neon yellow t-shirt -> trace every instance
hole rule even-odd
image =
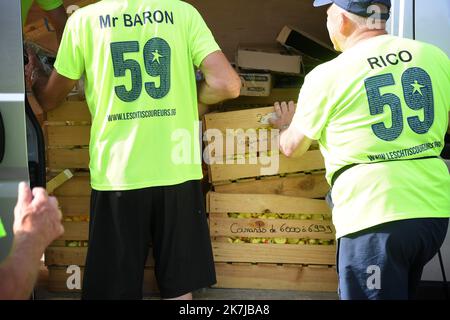
[[[450,218],[450,175],[444,162],[440,158],[408,161],[398,161],[416,158],[439,156],[445,144],[444,137],[448,127],[448,117],[450,109],[450,60],[439,48],[419,42],[385,35],[363,41],[333,60],[318,67],[307,76],[299,97],[298,110],[293,121],[296,128],[311,139],[318,140],[326,163],[327,179],[330,184],[333,174],[343,167],[353,164],[362,164],[345,171],[337,180],[332,191],[334,204],[333,219],[337,232],[337,238],[388,222],[418,218]]]
[[[42,10],[49,11],[55,9],[63,5],[63,1],[61,0],[36,0],[36,2]],[[35,0],[21,0],[22,23],[24,26],[25,24],[27,19],[28,13],[34,1]]]
[[[7,234],[1,219],[0,217],[0,238],[2,238],[6,236]]]
[[[211,32],[197,10],[189,4],[176,0],[127,1],[119,0],[104,0],[78,10],[68,20],[55,64],[58,73],[71,79],[80,79],[84,73],[86,98],[92,117],[90,150],[91,187],[96,190],[129,190],[157,186],[175,185],[191,180],[197,180],[202,178],[197,96],[194,66],[199,66],[208,55],[220,50]]]

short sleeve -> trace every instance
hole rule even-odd
[[[211,31],[206,24],[204,20],[198,11],[193,7],[191,7],[191,21],[189,33],[189,45],[193,62],[196,67],[199,67],[205,58],[210,54],[217,51],[221,50],[214,37]]]
[[[1,217],[0,220],[0,239],[6,237],[7,235],[6,231],[2,222]]]
[[[84,72],[85,68],[83,50],[82,43],[80,37],[82,37],[81,26],[80,16],[74,13],[67,22],[54,66],[57,72],[61,75],[73,80],[77,80],[81,78]]]
[[[40,8],[46,11],[49,11],[57,8],[63,5],[63,1],[61,0],[36,0],[37,3]]]
[[[324,79],[319,70],[313,70],[305,79],[305,81],[300,93],[296,112],[294,116],[292,124],[300,131],[309,138],[313,140],[320,140],[323,131],[328,121],[331,108],[328,101],[331,99],[328,99],[330,92],[327,93],[327,89],[323,82]]]

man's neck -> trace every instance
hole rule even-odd
[[[380,29],[374,30],[364,29],[354,34],[349,38],[348,39],[345,45],[344,51],[345,51],[355,46],[359,43],[366,40],[379,36],[388,34],[386,30]]]

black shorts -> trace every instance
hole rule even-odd
[[[93,191],[91,197],[91,215],[89,237],[89,245],[83,282],[82,299],[142,299],[143,275],[149,249],[152,245],[155,264],[155,273],[162,298],[174,298],[216,283],[215,271],[208,225],[203,200],[200,181],[190,181],[179,185],[118,192],[114,191],[108,192]]]

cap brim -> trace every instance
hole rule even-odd
[[[314,7],[318,7],[332,4],[334,2],[331,0],[315,0],[313,5]]]

